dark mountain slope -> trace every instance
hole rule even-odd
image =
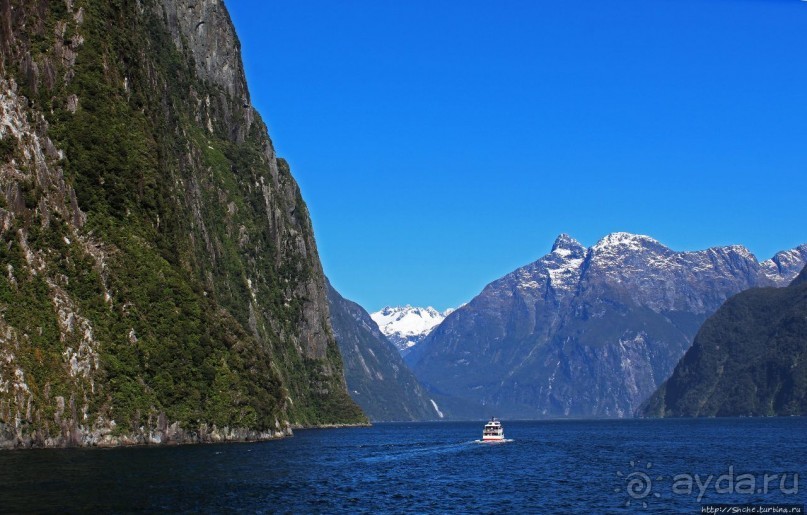
[[[690,348],[676,367],[672,375],[639,410],[640,415],[673,417],[807,415],[807,267],[787,288],[761,288],[745,291],[731,298],[703,325]]]
[[[432,402],[427,393],[406,365],[395,347],[380,331],[377,325],[361,306],[344,298],[328,283],[331,319],[335,337],[341,352],[345,368],[345,376],[350,394],[372,421],[395,421],[436,420],[444,416]]]

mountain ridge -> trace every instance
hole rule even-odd
[[[700,324],[730,296],[752,286],[785,285],[796,273],[791,266],[782,267],[771,259],[761,263],[744,247],[737,245],[690,252],[675,252],[648,236],[619,232],[606,235],[588,249],[564,233],[555,240],[550,253],[488,284],[477,297],[451,315],[405,358],[421,381],[434,390],[475,401],[478,406],[499,406],[501,413],[528,418],[551,416],[628,416],[665,379],[690,344]],[[807,263],[807,244],[780,254]]]

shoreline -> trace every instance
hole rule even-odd
[[[273,431],[258,431],[241,428],[222,428],[202,426],[197,432],[180,429],[177,422],[162,429],[138,433],[113,436],[111,429],[107,428],[89,431],[73,428],[59,437],[44,437],[40,434],[26,435],[15,434],[0,426],[0,451],[59,449],[111,449],[141,447],[157,447],[230,443],[252,443],[283,439],[295,436],[292,430],[345,428],[354,427],[372,427],[368,422],[313,425],[287,424],[281,429]]]
[[[333,424],[311,425],[305,425],[293,424],[289,427],[294,430],[324,429],[354,428],[355,427],[372,427],[374,424],[370,422],[363,422],[359,423],[337,423]]]

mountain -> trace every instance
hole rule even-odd
[[[807,244],[761,263],[743,246],[718,247],[696,252],[675,252],[650,237],[614,232],[587,249],[566,234],[558,237],[548,255],[489,284],[474,300],[452,313],[405,358],[419,379],[434,392],[465,399],[476,404],[479,415],[498,414],[502,416],[528,418],[553,416],[622,417],[631,415],[670,373],[689,346],[701,323],[730,296],[754,286],[779,286],[787,284],[807,261]]]
[[[449,309],[441,313],[431,307],[414,307],[408,305],[401,307],[392,307],[388,306],[379,311],[372,313],[371,317],[378,325],[383,334],[388,338],[403,355],[407,354],[412,348],[418,344],[454,310]]]
[[[237,36],[224,5],[218,0],[62,1],[38,2],[12,0],[0,2],[0,293],[0,447],[128,444],[267,438],[289,433],[293,425],[361,423],[367,420],[347,394],[339,351],[330,329],[325,282],[306,205],[285,161],[277,157],[262,120],[250,104]]]
[[[783,288],[757,288],[742,292],[731,298],[702,326],[691,347],[677,365],[671,375],[639,410],[641,416],[661,417],[807,415],[807,266],[790,286]]]
[[[433,401],[403,361],[396,349],[381,332],[370,316],[361,306],[343,298],[328,282],[328,295],[332,327],[343,358],[348,389],[353,398],[372,421],[393,421],[436,420],[444,416],[437,403]]]

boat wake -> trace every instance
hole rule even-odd
[[[480,444],[490,445],[493,444],[499,444],[510,443],[516,441],[513,439],[504,439],[500,440],[475,440],[471,443]]]
[[[428,455],[435,455],[460,452],[467,443],[450,443],[434,445],[429,445],[401,446],[401,448],[391,448],[386,446],[382,449],[372,453],[372,455],[365,457],[362,461],[370,463],[394,461],[412,459],[421,459]]]

